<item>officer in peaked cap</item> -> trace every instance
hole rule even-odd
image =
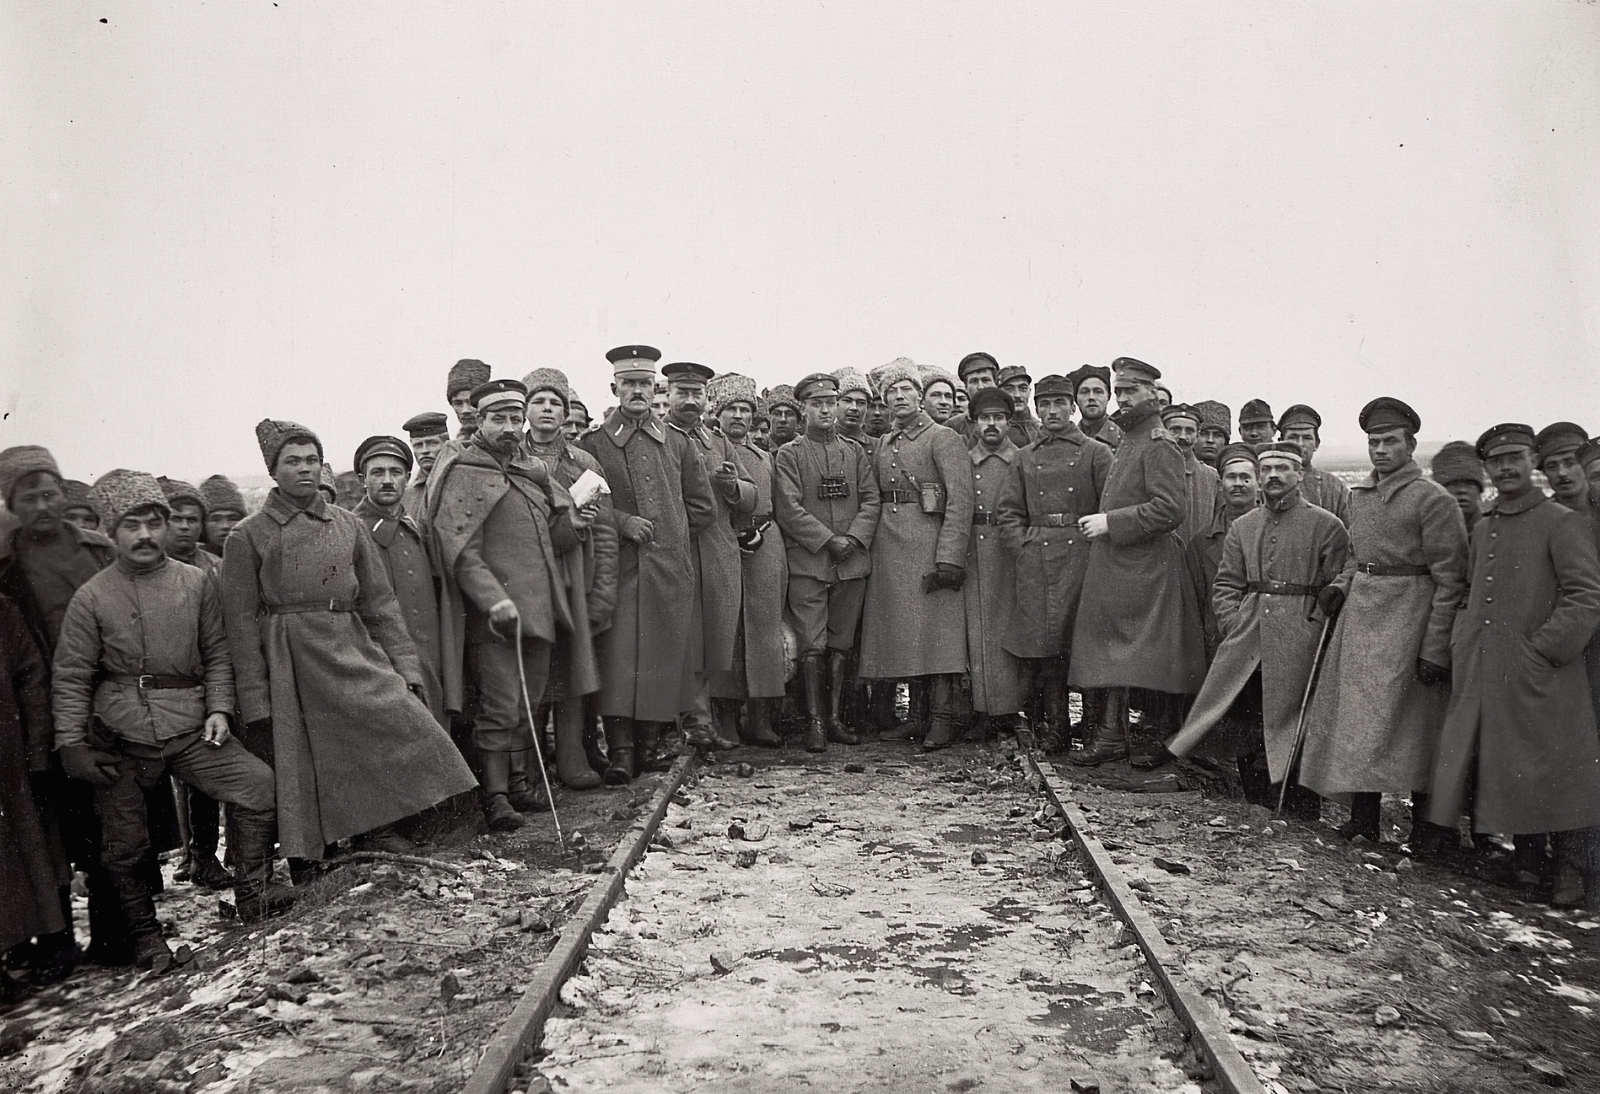
[[[449,439],[447,416],[439,412],[425,412],[416,415],[406,421],[402,427],[409,439],[417,470],[415,478],[405,491],[403,503],[410,514],[419,518],[424,515],[424,503],[425,487],[439,453]]]
[[[1313,458],[1320,445],[1321,415],[1313,408],[1304,404],[1297,404],[1288,408],[1278,420],[1277,429],[1279,438],[1294,442],[1304,454],[1300,492],[1307,502],[1330,512],[1347,524],[1349,517],[1350,493],[1348,487],[1336,477],[1313,466]]]
[[[1582,427],[1570,422],[1558,422],[1541,429],[1536,438],[1536,457],[1538,469],[1545,474],[1557,501],[1571,509],[1593,517],[1596,511],[1591,504],[1589,486],[1584,468],[1578,457],[1578,451],[1588,443],[1588,434]]]
[[[1271,441],[1275,437],[1276,425],[1273,413],[1268,403],[1260,399],[1251,399],[1244,404],[1239,415],[1239,425],[1240,439],[1246,443],[1257,445]]]

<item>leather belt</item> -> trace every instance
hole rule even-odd
[[[1315,596],[1326,586],[1297,584],[1277,581],[1267,581],[1265,582],[1249,582],[1244,590],[1248,593],[1289,596]]]
[[[1431,571],[1427,565],[1399,564],[1390,565],[1370,563],[1359,563],[1355,566],[1357,572],[1374,576],[1431,576]]]
[[[1079,515],[1066,513],[1045,513],[1030,521],[1030,527],[1063,527],[1076,526],[1079,519]]]
[[[323,601],[302,601],[267,606],[267,613],[277,615],[324,611],[329,612],[350,612],[355,610],[355,601],[331,599]]]
[[[187,676],[154,674],[132,675],[114,674],[106,678],[118,684],[136,686],[141,690],[173,690],[186,689],[204,686],[203,679]]]
[[[998,513],[973,512],[972,520],[972,524],[977,525],[999,525]]]
[[[905,504],[919,503],[921,495],[916,491],[885,490],[880,492],[881,501],[890,503]]]

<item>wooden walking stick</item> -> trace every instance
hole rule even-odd
[[[1331,635],[1334,622],[1334,618],[1326,618],[1324,623],[1306,685],[1298,716],[1295,736],[1285,773],[1275,815],[1281,816],[1291,780],[1294,776],[1297,762],[1305,740],[1307,711],[1319,676]]]

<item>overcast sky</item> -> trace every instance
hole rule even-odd
[[[45,443],[83,480],[120,465],[180,475],[261,473],[252,426],[263,415],[297,420],[320,431],[335,468],[348,468],[356,442],[444,404],[444,372],[458,357],[481,357],[501,376],[560,366],[595,410],[609,404],[606,348],[633,341],[771,384],[848,364],[868,369],[901,355],[947,367],[977,348],[1041,374],[1131,354],[1161,367],[1180,400],[1311,402],[1325,415],[1325,446],[1357,445],[1356,411],[1375,394],[1400,395],[1421,411],[1424,439],[1470,438],[1495,421],[1600,420],[1600,6],[1576,2],[1160,3],[368,4],[254,0],[205,5],[13,0],[0,7],[0,123],[6,136],[0,276],[0,444]]]

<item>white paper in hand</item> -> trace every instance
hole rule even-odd
[[[610,496],[611,492],[605,479],[590,469],[585,469],[568,490],[576,506],[580,509],[605,497]]]

